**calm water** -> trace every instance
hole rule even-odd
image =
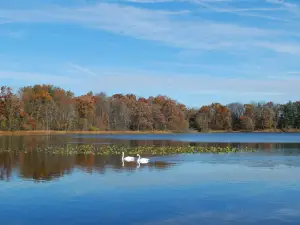
[[[196,224],[236,224],[240,225],[249,224],[299,224],[300,216],[300,134],[225,134],[220,134],[122,135],[81,135],[0,137],[0,149],[20,149],[25,147],[30,150],[26,153],[0,153],[0,224],[6,225],[101,224]],[[119,156],[110,156],[104,157],[91,155],[79,156],[48,156],[41,152],[35,152],[36,148],[52,145],[83,144],[81,143],[98,145],[107,144],[148,145],[231,145],[241,147],[255,147],[261,151],[253,153],[207,154],[152,156],[150,164],[138,167],[135,162],[122,164]]]

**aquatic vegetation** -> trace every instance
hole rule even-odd
[[[45,148],[37,148],[36,151],[54,155],[75,155],[84,154],[107,155],[121,155],[124,151],[126,154],[133,155],[141,154],[146,155],[159,155],[182,154],[209,153],[223,153],[246,152],[252,152],[256,150],[247,148],[242,149],[226,146],[228,147],[218,147],[212,146],[208,147],[198,146],[145,146],[134,146],[108,145],[97,146],[88,144],[82,145],[71,145],[69,144],[65,146],[49,146]],[[17,152],[15,153],[23,152],[26,154],[29,150],[24,148],[25,149],[17,150],[8,149],[2,150],[1,148],[0,152]]]

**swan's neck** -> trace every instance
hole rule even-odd
[[[124,152],[122,152],[122,161],[124,158]]]
[[[138,155],[138,160],[140,160],[140,155]]]

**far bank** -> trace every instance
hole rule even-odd
[[[151,131],[64,131],[46,130],[24,131],[0,131],[0,136],[25,135],[57,135],[62,134],[60,135],[67,134],[166,134],[187,133],[292,133],[296,133],[300,132],[300,129],[266,129],[264,130],[245,131],[239,130],[240,131],[228,130],[211,130],[203,132],[199,132],[194,130],[186,131],[188,132],[168,131],[157,131],[159,130]]]

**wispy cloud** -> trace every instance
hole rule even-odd
[[[67,84],[71,84],[76,85],[74,84],[79,84],[83,81],[82,80],[78,80],[77,78],[60,75],[48,74],[32,72],[17,71],[5,70],[0,70],[0,79],[3,80],[5,79],[8,83],[9,86],[9,84],[13,84],[14,86],[20,82],[24,85],[45,84],[53,84],[54,81],[56,85],[60,85],[64,86]]]
[[[88,5],[77,7],[61,7],[59,6],[40,9],[18,10],[0,10],[0,21],[3,20],[13,23],[62,23],[77,24],[86,27],[103,30],[140,39],[156,41],[175,47],[197,49],[206,51],[211,50],[227,51],[229,50],[236,51],[255,47],[259,50],[266,49],[281,53],[283,48],[279,47],[283,44],[277,40],[280,36],[282,38],[294,36],[293,32],[285,31],[280,29],[274,30],[248,26],[239,24],[218,22],[211,20],[185,16],[188,11],[173,11],[153,10],[118,4],[99,3],[95,5]],[[300,47],[297,43],[285,43],[285,47],[289,44],[291,47],[285,48],[285,52],[292,54],[299,53],[294,50]],[[273,40],[272,44],[256,45],[259,42],[267,42]]]
[[[206,93],[216,93],[234,96],[239,93],[246,93],[243,95],[248,95],[249,100],[254,97],[256,99],[265,99],[268,97],[272,96],[276,97],[284,95],[299,94],[298,91],[300,87],[300,78],[290,77],[288,78],[280,77],[269,79],[265,78],[261,79],[257,78],[229,78],[212,75],[199,74],[196,76],[192,74],[171,74],[152,71],[135,70],[108,68],[92,68],[100,75],[93,79],[90,85],[96,90],[98,87],[98,83],[102,83],[105,79],[105,84],[104,91],[108,92],[115,91],[130,92],[133,90],[137,90],[137,92],[144,93],[150,85],[154,90],[152,94],[159,93],[172,94],[173,90],[176,90],[181,93],[192,94],[192,95]]]
[[[19,71],[0,71],[0,78],[6,80],[7,85],[20,86],[40,83],[49,84],[55,82],[55,85],[70,89],[79,89],[74,87],[80,87],[80,92],[83,93],[91,90],[95,92],[105,92],[109,94],[120,93],[134,93],[140,96],[146,96],[162,94],[174,96],[174,89],[178,93],[184,93],[185,98],[181,96],[180,101],[186,102],[192,96],[199,98],[205,95],[209,95],[209,101],[218,101],[219,96],[226,96],[228,99],[245,102],[267,100],[283,102],[293,99],[300,95],[300,78],[292,77],[288,79],[280,77],[267,79],[237,78],[229,78],[211,75],[200,74],[196,76],[192,74],[169,74],[152,71],[134,70],[110,68],[88,68],[85,66],[80,66],[73,64],[71,67],[79,71],[71,73],[67,76],[61,74],[42,74]],[[78,72],[83,72],[83,75],[77,76]],[[197,105],[201,103],[197,102],[193,103]]]
[[[292,72],[288,72],[288,74],[296,75],[300,75],[300,71],[290,71]]]
[[[266,2],[279,5],[283,6],[284,8],[292,12],[296,12],[300,9],[300,5],[295,3],[291,3],[286,0],[265,0]]]
[[[128,1],[127,2],[142,3],[163,3],[170,2],[174,2],[175,0],[125,0],[125,2]]]
[[[229,13],[234,14],[239,16],[250,17],[258,17],[256,18],[271,20],[292,23],[299,26],[299,21],[295,20],[295,16],[299,18],[299,12],[300,6],[296,4],[287,3],[286,1],[280,0],[250,1],[245,0],[245,1],[234,0],[222,1],[206,0],[208,1],[198,0],[190,0],[189,2],[200,5],[205,8],[212,11],[220,13]],[[249,7],[242,6],[244,7],[237,7],[241,2],[246,3],[250,3]],[[265,7],[256,7],[263,3],[267,3]],[[274,11],[281,14],[274,15]],[[281,13],[287,12],[284,14]]]
[[[22,30],[15,31],[9,30],[3,30],[1,31],[0,32],[0,36],[4,36],[9,37],[16,39],[20,39],[24,37],[25,36],[25,32]]]
[[[201,1],[202,2],[231,2],[235,0],[120,0],[126,2],[144,3],[160,3],[177,2],[182,2],[197,3]]]
[[[213,10],[217,12],[237,12],[254,11],[279,11],[284,10],[280,7],[276,7],[278,8],[272,7],[258,8],[254,7],[248,8],[240,8],[228,7],[228,3],[226,6],[227,7],[220,7],[214,6],[211,4],[208,3],[220,3],[217,1],[210,1],[194,0],[193,2],[197,4],[201,5],[209,9]],[[232,1],[230,2],[235,2],[233,1]]]
[[[86,75],[96,76],[98,75],[89,69],[81,66],[80,66],[76,64],[70,63],[69,66],[70,67],[74,69],[79,72],[84,73]]]
[[[68,77],[58,75],[30,73],[22,71],[0,71],[0,77],[14,83],[21,81],[25,84],[40,83],[54,83],[61,85],[79,86],[84,82],[89,89],[111,93],[116,92],[135,92],[140,95],[165,94],[172,96],[174,91],[195,96],[210,95],[210,101],[217,100],[218,96],[229,96],[228,99],[239,100],[263,100],[286,101],[300,95],[299,79],[295,75],[299,74],[296,59],[300,54],[300,33],[295,27],[299,21],[297,17],[299,8],[297,4],[267,0],[263,1],[242,0],[243,4],[236,0],[116,0],[97,3],[85,3],[74,5],[40,5],[24,9],[10,8],[0,8],[0,26],[16,26],[27,24],[52,24],[75,25],[82,31],[89,29],[104,31],[119,35],[163,44],[172,48],[172,58],[161,60],[155,57],[151,68],[156,70],[150,71],[134,69],[110,68],[89,67],[77,59],[68,58],[62,60],[74,62],[67,65],[67,70],[73,75]],[[165,6],[176,2],[184,3],[181,11],[171,7],[167,11]],[[22,32],[13,32],[8,34],[15,38],[22,37]],[[157,3],[154,7],[142,3]],[[165,72],[157,72],[159,67]],[[105,81],[105,86],[98,86]],[[146,66],[144,60],[141,67]],[[228,17],[227,13],[235,14]],[[235,79],[227,78],[232,75]],[[130,68],[139,67],[134,65]],[[161,48],[165,50],[170,48]]]

